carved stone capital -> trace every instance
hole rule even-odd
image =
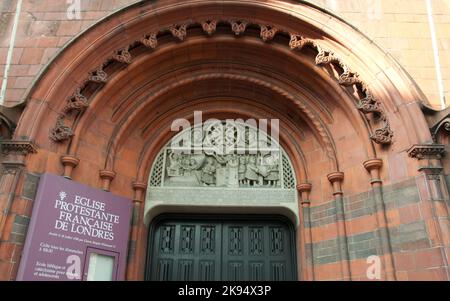
[[[63,156],[61,157],[61,161],[65,167],[67,165],[69,166],[76,167],[79,163],[80,160],[77,158],[73,156],[68,155],[67,156]]]
[[[414,145],[409,149],[407,153],[408,153],[409,157],[419,159],[417,160],[428,159],[441,159],[445,152],[445,145],[437,144],[423,144],[421,145]]]
[[[312,184],[308,183],[297,184],[297,189],[301,196],[301,201],[300,201],[302,206],[309,206],[311,202],[309,196],[310,193],[312,189]]]
[[[342,172],[334,172],[327,175],[328,180],[333,184],[337,182],[340,183],[344,180],[344,173]]]
[[[3,155],[22,155],[24,156],[31,153],[37,153],[37,149],[35,145],[32,141],[22,141],[6,140],[2,140],[4,141],[0,141],[1,149]]]
[[[73,156],[69,155],[66,155],[61,157],[61,161],[64,167],[64,177],[70,179],[71,179],[71,174],[74,168],[79,164],[80,160],[77,158]]]
[[[133,190],[138,190],[145,191],[147,188],[147,184],[143,182],[140,182],[136,181],[132,183]]]
[[[109,191],[111,181],[115,178],[116,174],[114,171],[110,170],[101,170],[99,173],[99,175],[102,180],[102,189],[106,191]]]
[[[380,170],[383,164],[383,161],[380,159],[371,159],[364,162],[363,165],[368,172],[370,172],[375,169]]]
[[[308,183],[301,183],[303,184],[298,184],[297,187],[298,192],[302,193],[305,192],[310,192],[312,189],[312,184]]]
[[[336,197],[342,196],[343,194],[341,187],[341,185],[344,179],[344,173],[342,172],[334,172],[327,175],[327,177],[332,185],[333,189],[333,195]]]
[[[187,33],[187,24],[183,24],[179,25],[173,25],[169,27],[169,31],[171,32],[173,36],[177,38],[178,40],[183,41],[185,40]]]
[[[116,174],[114,171],[108,170],[101,170],[99,173],[101,179],[107,179],[111,181],[112,180],[115,178]]]
[[[132,183],[132,185],[134,192],[134,200],[132,201],[140,203],[144,201],[143,200],[142,196],[147,188],[147,184],[143,182],[136,181]]]

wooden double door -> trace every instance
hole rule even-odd
[[[267,216],[231,216],[227,215],[219,216],[197,216],[170,215],[157,218],[149,233],[149,244],[147,260],[146,279],[158,281],[287,281],[296,280],[295,239],[294,228],[288,220],[281,217]]]

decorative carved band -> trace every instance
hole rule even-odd
[[[126,48],[119,50],[116,51],[113,56],[112,59],[120,63],[129,64],[131,63],[132,57],[129,51],[129,47],[126,47]]]
[[[26,155],[30,153],[36,153],[37,149],[35,145],[32,141],[20,141],[8,140],[4,140],[0,142],[2,154],[5,155],[11,155],[9,154],[18,155]]]
[[[91,72],[89,77],[88,80],[89,81],[101,84],[103,84],[107,82],[107,77],[108,77],[107,73],[103,70],[103,66],[100,67],[100,68]]]
[[[216,20],[208,20],[201,23],[202,25],[203,30],[209,35],[211,36],[216,30],[217,22]]]
[[[85,110],[88,106],[88,102],[87,98],[83,95],[81,93],[80,89],[77,89],[75,93],[68,99],[67,104],[64,108],[63,110],[64,114],[68,114],[72,112],[73,111],[77,112],[81,112]]]
[[[153,49],[155,49],[156,48],[158,44],[157,37],[156,38],[157,34],[156,33],[152,33],[149,35],[147,35],[141,38],[143,39],[140,40],[141,44],[142,44],[148,48]]]
[[[408,151],[408,155],[413,158],[420,159],[418,160],[425,159],[441,159],[445,152],[445,145],[437,144],[426,144],[422,145],[413,145]]]
[[[175,24],[143,36],[140,40],[114,52],[113,56],[108,58],[101,66],[101,67],[90,73],[83,86],[78,88],[57,120],[55,127],[50,134],[50,138],[55,141],[60,142],[70,139],[73,135],[73,130],[69,127],[64,125],[64,119],[66,114],[73,110],[81,112],[88,106],[88,101],[81,93],[86,82],[106,83],[107,79],[107,74],[102,68],[111,60],[126,64],[132,63],[132,56],[129,51],[132,45],[141,44],[150,49],[155,49],[158,45],[158,34],[169,31],[173,36],[180,41],[185,41],[188,27],[194,25],[200,25],[204,31],[210,36],[215,33],[218,23],[225,23],[231,26],[231,31],[237,36],[242,35],[250,24],[258,25],[260,29],[260,37],[265,43],[273,40],[276,35],[281,33],[290,35],[289,46],[291,50],[301,50],[305,47],[310,47],[316,50],[315,64],[319,66],[324,66],[332,64],[339,66],[342,70],[337,79],[339,84],[345,87],[355,87],[363,97],[357,100],[356,108],[364,114],[373,114],[375,119],[381,121],[382,126],[374,131],[369,138],[378,144],[391,144],[393,136],[389,121],[380,103],[371,92],[367,84],[360,79],[358,73],[354,72],[339,58],[331,51],[322,48],[317,41],[281,29],[276,26],[243,20],[230,19],[226,20],[208,20],[196,21],[180,24]]]
[[[58,116],[57,121],[55,127],[51,130],[50,134],[50,138],[54,141],[57,142],[62,142],[71,138],[74,134],[72,129],[64,124],[65,116],[66,115],[62,114]]]
[[[169,31],[171,32],[173,36],[177,38],[181,41],[185,41],[184,40],[187,34],[187,25],[185,24],[181,24],[183,25],[174,25],[170,27],[169,26]]]

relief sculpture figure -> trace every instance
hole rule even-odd
[[[249,186],[256,186],[254,185],[258,183],[259,176],[258,175],[259,172],[257,164],[257,160],[255,156],[251,156],[246,167],[245,177]]]
[[[215,161],[212,157],[208,157],[206,160],[206,164],[205,165],[202,169],[201,182],[206,186],[212,186],[216,184],[216,175],[215,177],[216,172],[216,168]]]

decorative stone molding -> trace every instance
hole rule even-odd
[[[71,179],[71,175],[74,168],[78,165],[80,161],[79,159],[75,157],[70,155],[66,155],[61,157],[61,161],[64,167],[64,177],[70,179]]]
[[[200,25],[207,34],[212,35],[216,30],[218,22],[228,23],[231,27],[231,31],[237,36],[242,35],[249,24],[254,24],[260,26],[260,38],[266,42],[273,40],[277,34],[284,34],[290,36],[289,46],[291,50],[302,50],[306,45],[317,51],[315,62],[316,65],[324,66],[333,64],[339,66],[343,71],[337,76],[338,83],[344,87],[354,86],[363,95],[362,99],[358,99],[355,105],[358,110],[365,114],[373,114],[374,118],[381,121],[381,128],[375,129],[370,136],[371,140],[378,144],[387,145],[392,143],[393,133],[390,127],[389,121],[380,103],[369,89],[367,84],[361,80],[356,72],[351,71],[349,67],[331,51],[322,48],[317,41],[282,29],[274,25],[266,24],[261,24],[254,21],[230,19],[226,20],[211,20],[193,21],[188,24],[175,24],[144,36],[137,42],[151,49],[155,49],[158,45],[157,37],[160,32],[170,31],[172,35],[180,41],[184,41],[187,36],[187,29],[188,25]],[[129,49],[137,43],[132,43],[114,52],[113,57],[106,60],[101,67],[91,73],[83,85],[74,95],[75,102],[64,109],[62,115],[66,114],[66,110],[73,110],[70,106],[80,110],[87,107],[88,100],[81,97],[79,91],[82,91],[87,82],[106,83],[107,79],[107,75],[102,68],[111,60],[126,64],[131,64],[132,58]],[[57,142],[61,142],[70,139],[73,135],[72,129],[64,125],[64,116],[58,118],[57,122],[50,136],[51,139]]]
[[[270,25],[261,25],[260,27],[261,29],[260,36],[264,42],[267,42],[272,40],[275,36],[278,31],[278,28],[274,26]]]
[[[216,31],[217,23],[218,23],[217,20],[206,20],[208,21],[203,21],[201,24],[204,31],[210,36]]]
[[[238,36],[245,32],[246,29],[249,22],[245,20],[231,20],[227,21],[231,24],[231,28],[233,32],[236,36]]]
[[[441,159],[445,152],[445,145],[437,144],[424,144],[420,145],[413,145],[408,151],[408,153],[409,157],[419,159],[417,160],[428,159]]]
[[[81,90],[77,89],[73,95],[67,100],[67,104],[64,108],[63,111],[65,114],[69,114],[74,111],[78,113],[83,111],[89,106],[87,98],[83,95],[81,94]]]
[[[6,156],[7,155],[22,155],[24,156],[31,153],[37,153],[37,149],[35,145],[32,141],[20,141],[8,140],[4,140],[0,142],[2,154]]]
[[[136,181],[132,183],[133,191],[134,189],[134,194],[133,201],[136,202],[142,203],[144,198],[142,197],[144,194],[147,188],[147,184],[142,182]]]
[[[129,64],[131,63],[132,57],[129,51],[129,47],[125,47],[124,49],[117,50],[114,54],[112,58],[114,60],[120,63]]]
[[[55,127],[51,130],[49,138],[56,142],[62,142],[67,140],[71,138],[74,134],[73,130],[68,126],[64,125],[65,115],[62,114],[58,116]]]
[[[370,173],[371,177],[371,183],[372,185],[376,183],[377,183],[381,184],[382,182],[380,178],[380,170],[383,164],[383,161],[380,159],[372,159],[365,161],[363,164],[364,168]]]
[[[151,34],[144,36],[140,41],[143,45],[147,47],[147,48],[154,49],[157,47],[158,43],[157,38],[157,34],[155,33],[151,33]]]
[[[110,189],[110,185],[111,181],[115,178],[116,174],[114,171],[108,170],[101,170],[99,173],[99,175],[102,180],[102,189],[105,191],[109,191]]]
[[[344,173],[342,172],[334,172],[327,175],[328,180],[329,180],[333,187],[333,195],[336,196],[342,196],[343,194],[341,187],[341,185],[344,179]]]
[[[181,24],[183,25],[174,25],[170,27],[169,26],[169,31],[171,32],[174,37],[178,38],[178,40],[182,41],[186,38],[187,32],[187,25],[185,24]]]
[[[88,78],[88,82],[89,81],[100,84],[104,84],[107,82],[108,78],[108,77],[107,73],[103,70],[104,66],[102,66],[97,69],[91,72]]]
[[[308,183],[303,183],[298,185],[297,186],[297,191],[300,193],[301,197],[301,204],[304,205],[309,205],[311,202],[309,196],[312,189],[312,184]]]

